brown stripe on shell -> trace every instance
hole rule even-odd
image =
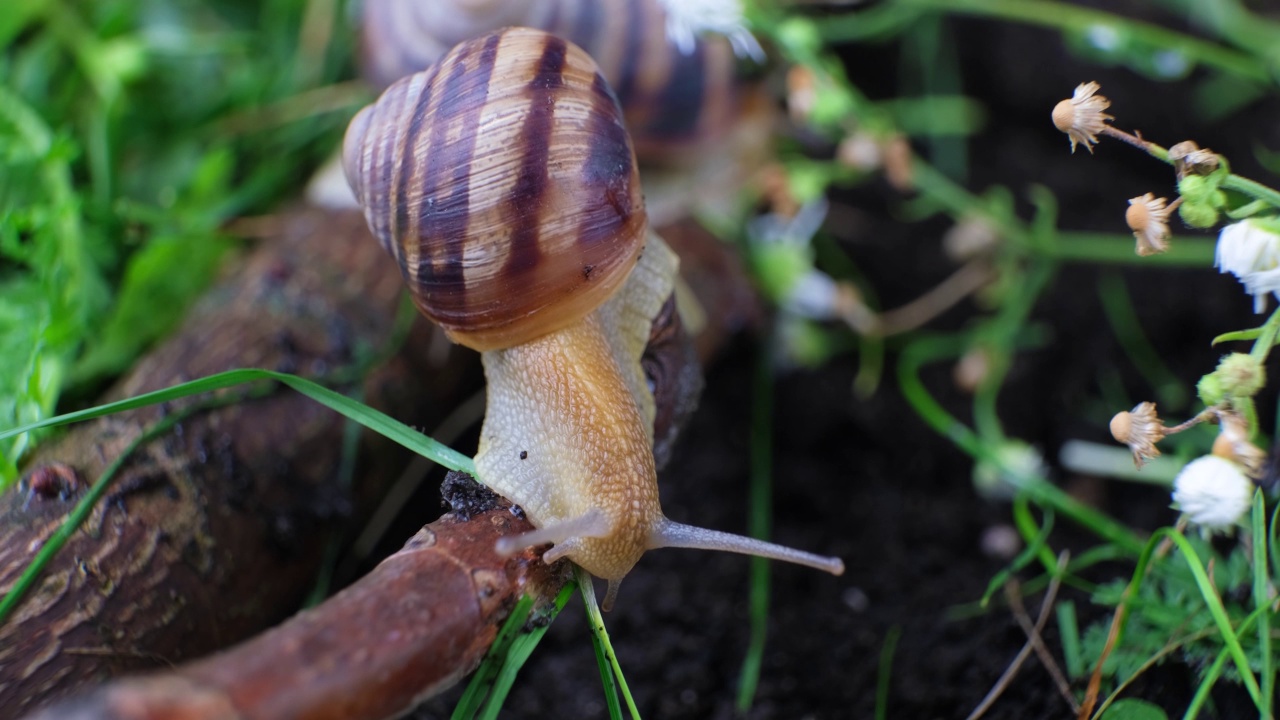
[[[415,275],[425,302],[433,302],[432,295],[444,295],[451,303],[466,304],[467,289],[463,267],[463,253],[470,216],[471,169],[479,123],[495,63],[500,36],[492,35],[486,39],[473,63],[466,51],[460,53],[437,97],[427,151],[424,186],[418,208],[419,220],[418,232],[411,237],[423,245]]]
[[[418,145],[418,138],[428,121],[428,111],[442,63],[428,70],[421,90],[416,97],[406,92],[406,106],[385,120],[390,124],[389,135],[400,126],[396,122],[411,105],[412,109],[402,140],[395,145],[395,162],[383,162],[384,166],[394,166],[395,185],[393,193],[388,197],[393,223],[388,230],[388,236],[401,253],[397,258],[407,279],[412,283],[417,281],[414,275],[419,259],[418,243],[409,241],[412,236],[413,215],[410,211],[410,205],[417,190],[413,182],[419,163],[415,162]]]
[[[509,222],[512,229],[506,259],[498,279],[508,284],[514,293],[526,292],[535,277],[542,254],[540,246],[541,215],[544,208],[548,177],[548,165],[551,135],[557,91],[564,87],[563,71],[567,52],[566,40],[548,34],[534,74],[528,85],[529,110],[525,117],[519,141],[521,156],[509,207]]]
[[[652,110],[646,126],[656,139],[663,140],[693,136],[699,127],[705,96],[706,59],[708,44],[700,40],[695,43],[693,52],[687,55],[674,48],[670,54],[673,60],[672,69],[662,86],[657,89],[655,102],[650,106]]]
[[[630,97],[636,88],[638,75],[643,61],[644,38],[646,27],[643,3],[632,1],[627,6],[628,16],[625,28],[626,33],[623,54],[614,86],[619,97]]]
[[[603,202],[598,203],[591,214],[581,222],[578,243],[587,255],[590,249],[602,243],[606,243],[622,229],[633,224],[634,209],[642,206],[639,186],[632,181],[636,176],[634,156],[624,127],[620,119],[621,112],[616,99],[602,76],[597,73],[592,84],[592,111],[589,121],[589,148],[582,170],[582,185],[588,188],[598,188]],[[590,270],[584,269],[584,275],[590,277],[595,267]]]
[[[587,50],[593,57],[597,57],[598,49],[603,43],[604,38],[600,32],[602,26],[601,17],[602,8],[601,0],[584,0],[578,3],[578,10],[571,29],[567,34],[570,40]]]
[[[409,98],[424,91],[410,92],[416,87],[429,85],[429,73],[405,80],[403,92],[389,92],[384,94],[375,107],[375,117],[371,119],[370,128],[372,135],[365,141],[373,144],[370,170],[377,169],[378,181],[372,184],[378,189],[375,196],[365,203],[373,231],[383,246],[396,260],[401,269],[402,275],[407,280],[409,275],[403,262],[404,249],[395,238],[393,222],[396,214],[393,210],[392,182],[399,165],[397,158],[400,154],[400,133],[388,130],[385,123],[387,117],[401,117]]]

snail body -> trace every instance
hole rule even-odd
[[[723,136],[739,116],[741,101],[733,47],[727,39],[713,36],[697,38],[690,47],[682,48],[668,37],[666,10],[661,0],[365,0],[362,12],[363,55],[366,75],[379,87],[386,87],[399,78],[426,69],[457,43],[509,26],[534,27],[560,36],[586,50],[616,93],[640,157],[672,160],[672,154]]]
[[[545,32],[514,27],[461,43],[424,72],[401,79],[353,120],[344,143],[344,167],[374,235],[398,262],[418,307],[459,343],[481,351],[488,384],[487,407],[476,464],[480,481],[522,506],[537,531],[503,540],[499,549],[508,552],[543,543],[555,543],[543,556],[548,562],[567,557],[610,584],[604,605],[611,606],[620,582],[646,550],[661,547],[700,547],[763,555],[842,573],[842,562],[763,542],[671,522],[660,511],[653,454],[654,402],[639,361],[653,321],[672,292],[678,261],[657,236],[649,233],[632,148],[609,86],[584,50]]]

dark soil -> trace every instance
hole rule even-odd
[[[882,386],[871,399],[859,400],[850,389],[858,358],[847,354],[820,370],[789,372],[778,379],[774,420],[774,539],[785,544],[844,557],[848,572],[839,578],[775,563],[768,643],[752,718],[872,718],[878,682],[887,682],[890,718],[963,718],[981,701],[1026,640],[1007,607],[995,602],[984,614],[957,616],[956,609],[976,600],[1006,561],[983,553],[982,534],[1010,522],[1008,504],[981,499],[972,488],[970,459],[926,427],[897,391],[892,352]],[[1043,30],[971,20],[944,22],[944,34],[955,46],[964,89],[990,109],[988,128],[970,144],[969,189],[1005,184],[1029,217],[1028,188],[1040,183],[1057,195],[1063,229],[1123,232],[1127,199],[1148,192],[1173,196],[1172,170],[1128,147],[1105,139],[1094,153],[1069,154],[1068,142],[1049,122],[1050,109],[1081,81],[1098,80],[1119,125],[1166,145],[1189,138],[1228,155],[1239,173],[1274,181],[1251,157],[1256,145],[1280,149],[1280,103],[1260,101],[1213,125],[1203,122],[1192,91],[1209,74],[1196,70],[1185,82],[1161,83],[1120,67],[1101,67],[1070,54],[1056,35]],[[1212,336],[1257,322],[1237,280],[1212,270],[1110,269],[1065,265],[1033,316],[1051,334],[1049,344],[1019,355],[1002,394],[1001,413],[1008,433],[1041,449],[1052,466],[1064,440],[1107,441],[1106,420],[1119,409],[1101,401],[1103,384],[1117,379],[1134,402],[1154,396],[1109,329],[1097,292],[1102,274],[1120,272],[1151,343],[1188,388],[1217,362]],[[748,640],[748,559],[733,555],[671,550],[648,554],[623,585],[618,604],[606,621],[639,707],[652,718],[730,718]],[[676,520],[742,533],[746,530],[752,381],[757,351],[752,338],[743,338],[709,370],[705,398],[662,480],[665,510]],[[889,308],[910,300],[954,269],[939,248],[946,222],[905,223],[895,218],[901,197],[876,184],[842,196],[841,225],[832,227]],[[514,686],[504,718],[594,718],[607,716],[581,606],[576,599],[553,627]],[[1074,478],[1054,470],[1064,488],[1086,488],[1103,509],[1135,527],[1148,529],[1174,521],[1167,494],[1159,489]],[[1042,666],[1032,657],[986,718],[1068,717],[1071,713]],[[899,46],[853,48],[848,57],[854,80],[878,97],[900,92]],[[1194,686],[1190,670],[1173,664],[1153,671],[1134,691],[1180,715]],[[950,366],[929,367],[924,381],[958,417],[967,418],[968,399],[951,383]],[[1052,545],[1080,551],[1097,541],[1061,522]],[[966,304],[938,320],[935,329],[958,329],[983,309]],[[1109,616],[1080,593],[1063,589],[1086,622]],[[886,678],[878,666],[887,635],[902,632]],[[452,696],[419,710],[421,717],[447,716]],[[1222,717],[1231,717],[1235,701],[1228,690],[1217,702]],[[1127,567],[1102,568],[1094,579],[1125,575]],[[1050,620],[1045,637],[1058,655],[1056,622]],[[1025,599],[1033,617],[1042,597]]]

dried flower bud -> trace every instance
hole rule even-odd
[[[1169,213],[1172,207],[1166,205],[1166,198],[1155,198],[1152,193],[1147,193],[1143,196],[1130,199],[1125,215],[1126,222],[1134,234],[1136,241],[1136,253],[1140,256],[1147,256],[1164,252],[1168,249],[1170,233],[1167,222]]]
[[[1173,162],[1178,180],[1182,180],[1189,175],[1208,175],[1217,170],[1221,165],[1221,159],[1217,154],[1207,149],[1202,149],[1193,141],[1183,141],[1170,147],[1168,151],[1169,158]]]
[[[877,170],[883,165],[883,153],[879,142],[869,133],[862,131],[857,131],[845,137],[837,147],[835,158],[841,165],[866,172]]]
[[[1211,531],[1229,528],[1239,522],[1251,505],[1255,486],[1246,476],[1239,465],[1221,457],[1210,455],[1194,459],[1182,469],[1174,481],[1173,499],[1178,508],[1187,515],[1190,521]]]
[[[1160,451],[1154,446],[1166,436],[1166,430],[1157,415],[1155,403],[1141,402],[1130,411],[1120,412],[1110,421],[1110,429],[1113,436],[1117,441],[1127,445],[1133,454],[1135,466],[1140,469],[1146,462],[1160,456]]]
[[[1220,432],[1213,444],[1212,451],[1213,455],[1233,462],[1242,468],[1248,476],[1255,478],[1260,477],[1266,458],[1266,453],[1248,440],[1248,424],[1240,414],[1232,412],[1224,412],[1219,414]]]
[[[809,67],[802,65],[793,65],[787,72],[786,79],[788,112],[793,121],[803,124],[811,116],[817,101],[817,82],[813,72]]]
[[[1111,105],[1108,99],[1095,93],[1101,88],[1097,82],[1081,83],[1075,90],[1072,97],[1057,104],[1053,110],[1052,117],[1055,127],[1069,136],[1073,153],[1078,143],[1083,144],[1091,153],[1093,144],[1097,143],[1096,135],[1107,127],[1106,122],[1114,118],[1102,112]]]
[[[886,179],[897,190],[905,193],[914,189],[914,174],[911,147],[909,142],[903,134],[895,134],[886,140],[883,145],[883,155]]]
[[[944,233],[942,243],[944,251],[951,260],[962,262],[990,253],[999,245],[1001,239],[997,229],[988,221],[978,216],[969,216],[955,224]]]
[[[953,370],[953,380],[959,389],[967,393],[973,393],[990,374],[992,365],[990,354],[984,347],[974,347],[965,352],[956,363]]]

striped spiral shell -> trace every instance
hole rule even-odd
[[[362,32],[366,74],[376,85],[385,86],[405,75],[425,69],[454,44],[506,26],[533,27],[557,34],[580,46],[595,59],[623,107],[627,125],[642,157],[667,154],[686,145],[721,136],[738,117],[740,100],[736,80],[736,63],[730,43],[723,37],[698,38],[691,53],[685,54],[666,35],[666,12],[660,0],[364,0]]]
[[[459,44],[428,70],[397,81],[351,121],[344,144],[344,169],[374,235],[399,263],[418,308],[460,343],[481,351],[516,346],[580,320],[610,296],[627,277],[643,248],[647,225],[633,151],[612,92],[589,55],[556,35],[515,27]]]

